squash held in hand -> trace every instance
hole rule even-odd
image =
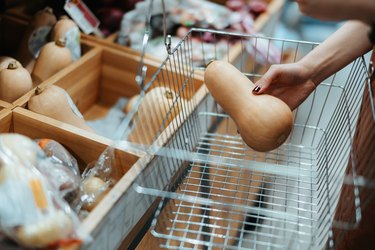
[[[247,77],[231,64],[223,61],[213,61],[207,67],[204,77],[205,83],[210,92],[219,105],[229,114],[236,124],[239,132],[245,143],[254,150],[262,152],[273,150],[283,144],[289,135],[293,125],[293,119],[292,112],[288,106],[281,100],[273,96],[265,94],[261,95],[253,95],[252,91],[255,86]]]

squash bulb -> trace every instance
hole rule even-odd
[[[55,85],[51,85],[44,88],[44,89],[37,87],[35,91],[35,95],[30,98],[28,102],[28,109],[32,111],[66,123],[72,125],[90,132],[95,132],[92,128],[87,125],[84,119],[76,115],[73,111],[68,100],[67,93],[64,89]]]
[[[259,95],[253,95],[252,91],[255,86],[246,76],[231,64],[223,61],[213,61],[207,67],[204,76],[205,83],[208,89],[215,100],[234,121],[243,140],[249,147],[257,151],[263,152],[275,149],[284,143],[291,131],[293,124],[293,117],[292,112],[286,103],[275,97],[267,94]]]
[[[132,142],[148,145],[152,143],[155,140],[158,133],[165,129],[180,112],[186,100],[180,97],[178,98],[176,94],[172,89],[165,87],[155,87],[145,94],[140,103],[135,119],[133,119],[135,126],[127,139]]]
[[[73,62],[72,56],[70,50],[66,47],[66,43],[65,39],[61,38],[61,39],[46,44],[42,47],[39,55],[35,62],[35,64],[31,75],[35,86],[36,85],[47,79],[67,66]]]
[[[30,74],[26,69],[22,67],[18,61],[11,61],[5,69],[0,70],[0,99],[7,102],[11,103],[19,98],[32,89],[33,86],[32,81]]]

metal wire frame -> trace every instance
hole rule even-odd
[[[236,248],[324,248],[332,233],[332,225],[347,229],[357,224],[361,218],[357,178],[346,178],[345,170],[348,162],[364,84],[368,78],[364,58],[359,58],[344,69],[324,81],[294,113],[295,122],[292,133],[285,144],[276,150],[262,154],[249,149],[241,140],[231,120],[209,94],[202,100],[195,100],[194,74],[198,74],[211,59],[228,60],[255,82],[273,63],[295,62],[316,47],[315,43],[261,37],[200,29],[192,29],[167,58],[145,88],[146,92],[154,86],[168,86],[176,92],[176,99],[165,111],[166,115],[153,141],[164,137],[167,144],[153,151],[155,158],[148,167],[148,173],[159,177],[154,183],[135,183],[137,192],[163,197],[152,226],[154,236],[163,239],[162,246],[169,248],[223,248],[227,249]],[[351,217],[343,221],[334,221],[333,216],[343,184],[351,186]],[[222,42],[220,49],[214,44],[201,43],[197,48],[194,38],[208,32]],[[270,54],[271,48],[278,48],[281,52],[278,57]],[[239,53],[232,55],[233,46],[240,48]],[[165,135],[164,131],[167,123],[172,132]],[[179,106],[179,113],[175,114],[175,105]],[[150,115],[159,115],[150,108]],[[138,123],[136,115],[131,122]],[[137,112],[137,104],[132,112]]]

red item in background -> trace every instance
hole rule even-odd
[[[264,13],[267,9],[267,3],[261,0],[253,0],[248,4],[250,13],[254,15],[255,18],[259,16],[260,14]]]
[[[115,32],[119,30],[120,28],[121,21],[123,17],[124,13],[124,11],[118,8],[110,7],[106,8],[104,8],[97,10],[97,16],[101,23],[100,22],[100,27],[101,31],[106,30],[110,32]]]

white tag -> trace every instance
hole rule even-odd
[[[97,32],[100,22],[84,3],[80,0],[67,0],[64,6],[64,9],[69,15],[77,24],[80,28],[85,34],[89,34],[95,32]]]

